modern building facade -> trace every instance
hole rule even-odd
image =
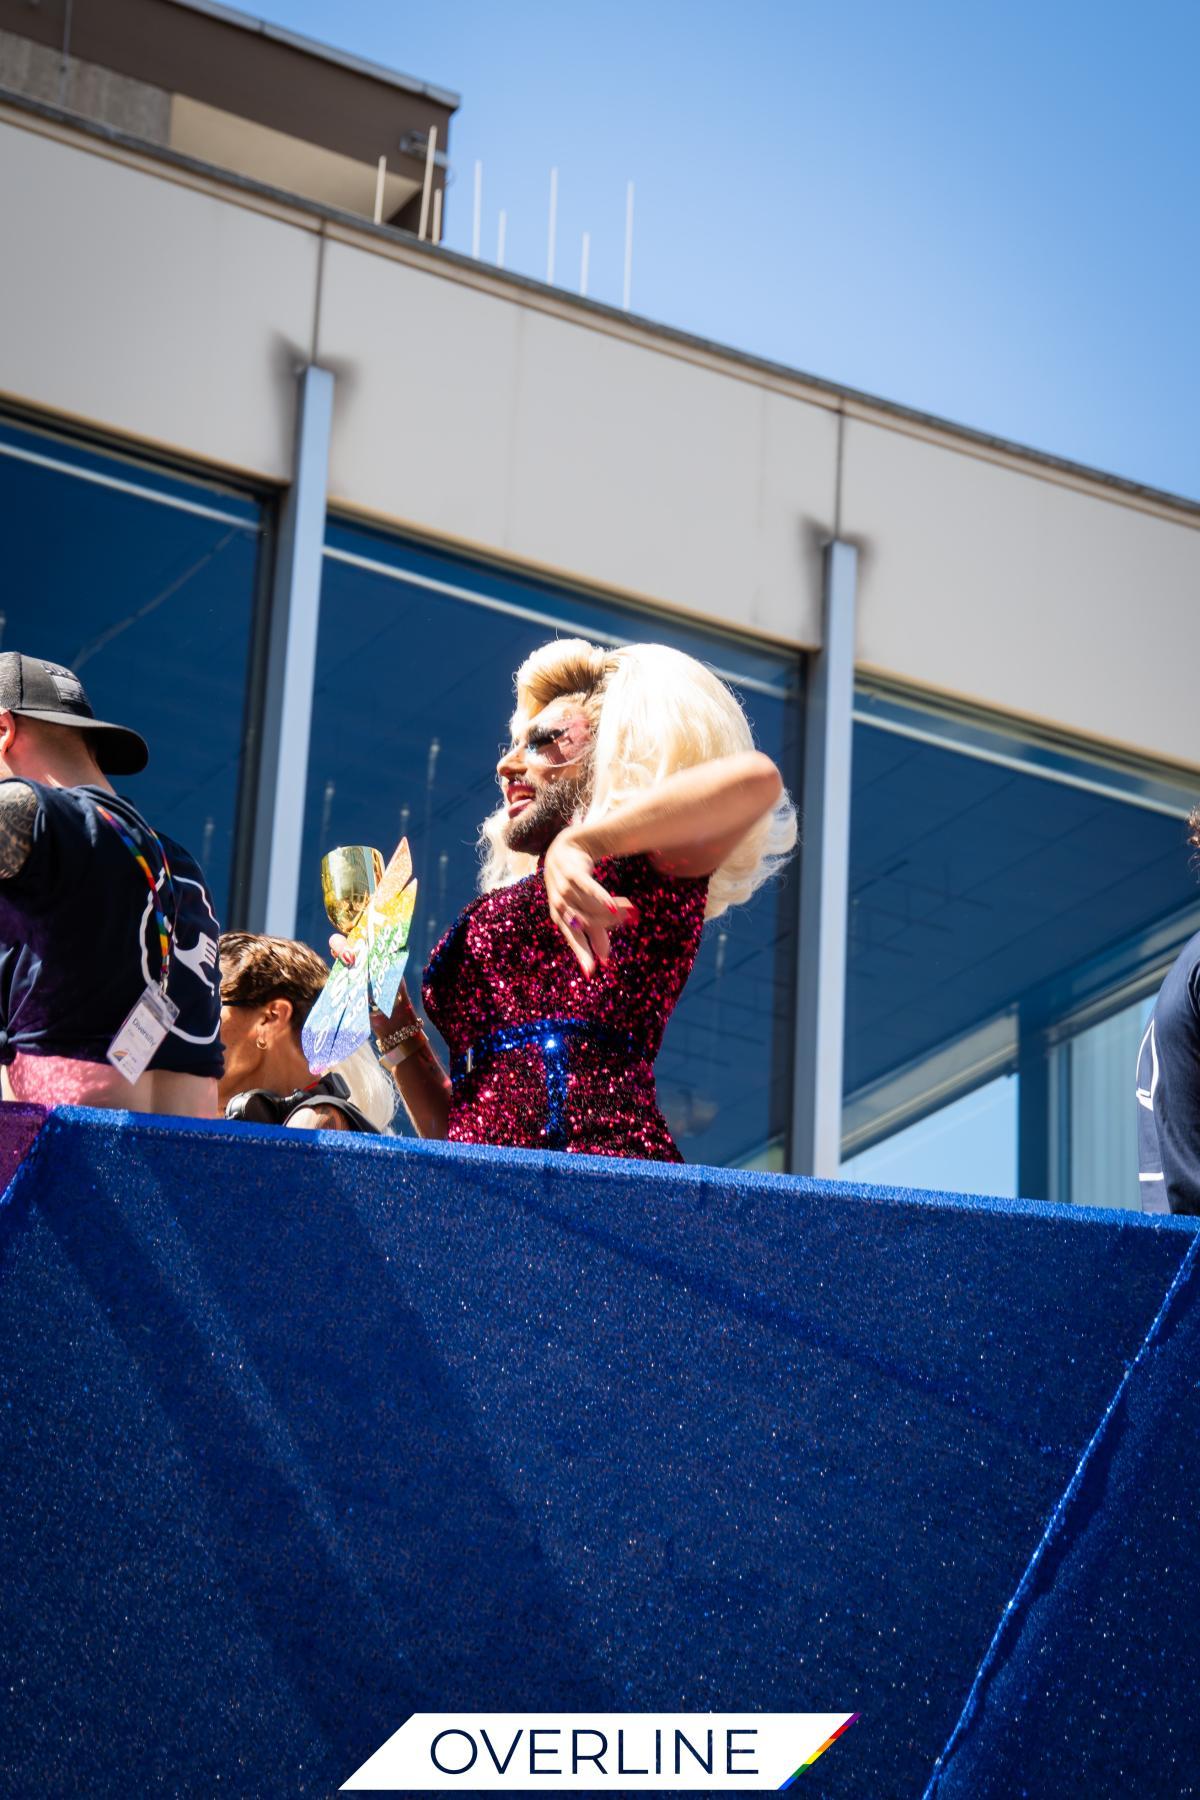
[[[424,168],[440,188],[454,97],[344,59],[197,0],[119,0],[64,54],[44,8],[0,0],[0,170],[7,199],[0,363],[0,500],[7,547],[1,641],[79,668],[98,707],[145,732],[155,757],[129,793],[205,861],[227,922],[323,940],[318,857],[335,842],[412,843],[423,890],[421,952],[473,892],[475,828],[489,807],[516,663],[550,634],[670,641],[703,657],[730,678],[804,808],[804,847],[787,877],[711,928],[658,1065],[664,1108],[689,1158],[1126,1206],[1136,1202],[1132,1072],[1148,998],[1200,915],[1183,822],[1200,785],[1191,685],[1200,569],[1200,507],[705,343],[452,253],[434,243]],[[243,55],[260,59],[254,83],[233,78]]]

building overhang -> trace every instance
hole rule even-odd
[[[435,182],[444,185],[449,122],[459,102],[456,94],[334,50],[209,0],[107,0],[104,8],[68,7],[68,0],[48,0],[35,8],[16,0],[0,0],[0,63],[7,62],[0,84],[19,88],[28,99],[55,103],[154,144],[326,206],[371,218],[376,210],[379,161],[386,158],[380,217],[404,225],[423,182],[429,133],[436,130]]]

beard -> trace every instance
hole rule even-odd
[[[588,778],[582,775],[574,778],[566,778],[543,787],[517,816],[505,821],[502,836],[510,851],[539,857],[558,834],[571,823],[577,811],[587,802]]]

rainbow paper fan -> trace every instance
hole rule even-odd
[[[370,1012],[374,1009],[389,1016],[395,1005],[408,958],[409,937],[419,883],[412,878],[412,860],[406,838],[398,846],[366,908],[347,936],[348,948],[356,954],[352,968],[338,960],[302,1031],[302,1048],[313,1074],[321,1075],[353,1053],[371,1037]]]

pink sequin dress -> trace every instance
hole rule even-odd
[[[669,1018],[694,964],[703,922],[708,880],[664,877],[643,855],[604,859],[596,865],[596,878],[611,894],[627,896],[638,909],[638,921],[613,934],[611,960],[587,978],[550,916],[542,871],[472,901],[434,949],[423,978],[424,1008],[450,1049],[453,1090],[448,1136],[453,1141],[682,1162],[657,1102],[652,1065]]]

